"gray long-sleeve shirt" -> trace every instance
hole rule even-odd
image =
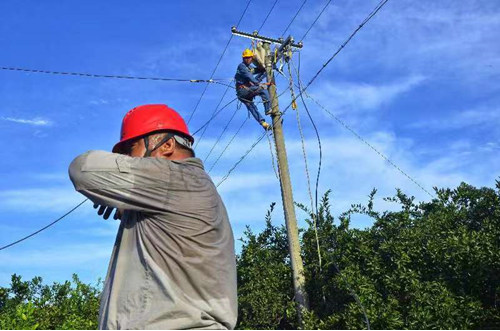
[[[106,329],[212,329],[234,328],[237,316],[236,271],[233,234],[224,205],[213,183],[204,170],[201,161],[196,158],[174,161],[156,158],[137,158],[101,151],[91,151],[77,157],[70,165],[69,173],[75,189],[97,203],[126,210],[122,218],[112,254],[102,295],[99,316],[99,328]]]

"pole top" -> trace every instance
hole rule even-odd
[[[303,43],[302,42],[296,43],[293,42],[293,38],[294,37],[290,36],[286,39],[281,38],[281,37],[277,39],[259,35],[257,30],[253,31],[253,33],[249,33],[240,31],[237,30],[236,26],[232,26],[231,29],[232,34],[254,40],[261,41],[265,43],[272,43],[277,44],[281,46],[281,48],[288,44],[291,47],[297,48],[301,48],[303,47]]]

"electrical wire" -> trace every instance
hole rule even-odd
[[[300,118],[299,108],[295,106],[296,115],[296,119],[301,141],[304,162],[305,168],[308,191],[309,196],[311,205],[311,216],[313,223],[314,228],[317,252],[318,256],[319,268],[319,272],[322,273],[322,260],[320,246],[318,231],[317,226],[317,221],[319,218],[317,214],[317,204],[315,210],[311,189],[311,183],[308,164],[307,157],[304,134],[303,131]],[[293,78],[292,71],[290,67],[290,62],[288,62],[289,82],[292,100],[296,100],[293,88]],[[321,168],[318,168],[318,174],[319,175]],[[318,187],[316,185],[316,197]],[[321,157],[320,159],[320,166],[321,164]]]
[[[281,38],[283,38],[283,37],[290,27],[300,12],[307,1],[308,0],[304,0],[300,7],[294,16],[285,29],[281,35]]]
[[[306,32],[300,40],[301,43],[306,37],[312,28],[322,15],[323,13],[326,9],[332,0],[328,0],[328,1],[316,18]]]
[[[231,104],[237,100],[237,98],[234,98],[223,106],[223,107],[219,109],[212,115],[210,119],[203,124],[203,125],[193,132],[193,136],[195,135],[207,126],[208,126],[213,119],[215,119],[220,112]]]
[[[369,22],[380,10],[389,0],[382,0],[375,8],[362,22],[351,34],[341,45],[337,50],[322,66],[314,76],[305,87],[304,90],[305,91],[319,75],[323,70],[340,52],[350,41],[357,33],[357,32],[363,28],[365,24]]]
[[[241,126],[237,131],[235,135],[233,136],[228,144],[224,149],[217,159],[217,161],[219,160],[232,142],[236,136],[236,134],[241,130]],[[287,92],[287,89],[284,89],[278,96],[278,98],[282,96],[283,94]],[[219,140],[218,139],[212,148],[212,150],[214,149]],[[253,100],[242,99],[241,100],[247,101],[251,101]],[[213,164],[212,167],[211,166],[210,171],[214,166]],[[262,103],[262,101],[257,102],[260,103]],[[273,107],[271,110],[272,111]]]
[[[321,273],[321,257],[320,253],[319,240],[316,225],[316,220],[319,220],[318,199],[318,189],[320,173],[321,169],[322,155],[321,140],[319,134],[319,132],[309,111],[306,103],[303,96],[303,93],[301,93],[300,97],[306,111],[315,130],[317,137],[320,156],[319,161],[317,177],[316,184],[316,189],[315,193],[316,197],[316,219],[314,223],[315,227],[316,241],[317,245],[318,253],[320,257],[320,262],[319,264]],[[335,261],[331,261],[333,265],[345,283],[351,295],[355,300],[358,305],[361,309],[364,316],[365,322],[369,331],[370,329],[370,324],[369,319],[367,315],[366,310],[363,304],[356,293],[352,288],[346,277],[341,273],[339,268]],[[299,90],[303,89],[302,88],[302,83],[300,77],[300,51],[299,54],[299,61],[298,68],[295,67],[292,61],[290,61],[296,70],[297,78],[299,86]]]
[[[407,178],[432,198],[436,197],[432,194],[413,178],[405,172],[397,165],[385,155],[377,149],[348,125],[338,117],[326,108],[313,98],[307,93],[305,93],[306,97],[310,99],[314,102],[340,124],[346,129],[352,133],[357,138],[370,148],[382,158],[386,161],[403,175]]]
[[[317,138],[319,154],[318,169],[316,178],[315,189],[315,212],[318,218],[319,217],[318,206],[318,199],[319,183],[321,171],[322,161],[322,147],[321,140],[318,129],[314,121],[306,103],[303,97],[303,94],[300,94],[300,98],[312,125],[314,129]],[[295,68],[294,62],[292,60],[290,61],[292,65],[296,70],[297,75],[297,79],[299,86],[299,91],[303,90],[302,89],[302,82],[300,76],[300,65],[301,55],[299,51],[299,57],[298,68]]]
[[[219,102],[215,108],[211,116],[213,117],[217,111],[222,102],[226,95],[228,91],[230,86],[228,86],[222,96]],[[207,124],[204,128],[201,134],[196,140],[196,144],[195,144],[193,149],[197,150],[196,149],[197,147],[204,135],[209,125]]]
[[[141,80],[164,81],[180,82],[203,83],[211,83],[220,84],[226,86],[233,86],[226,84],[222,83],[219,81],[230,80],[233,78],[221,79],[184,79],[176,78],[154,77],[137,76],[119,75],[110,75],[89,73],[75,72],[52,71],[48,70],[33,69],[16,67],[0,67],[0,70],[9,71],[14,71],[32,73],[36,73],[57,75],[76,76],[96,78],[128,79],[129,80]]]
[[[279,177],[276,165],[273,151],[273,144],[270,137],[271,133],[269,132],[268,134],[266,131],[266,135],[269,145],[271,158],[271,162],[273,170],[275,174],[276,179],[279,181]],[[278,163],[278,161],[276,158],[276,163]],[[274,146],[275,150],[276,148],[276,146]],[[279,164],[278,167],[279,169]]]
[[[39,233],[52,226],[58,222],[63,219],[78,208],[85,203],[89,199],[85,199],[66,213],[54,221],[50,223],[44,227],[20,239],[7,245],[0,247],[0,251],[15,245],[34,236]]]
[[[257,31],[260,31],[265,24],[271,13],[275,7],[277,3],[280,0],[275,0],[275,1],[268,13],[263,22]]]
[[[222,137],[227,130],[230,124],[234,118],[239,109],[239,107],[237,107],[233,113],[231,117],[222,131],[219,135],[215,142],[211,148],[209,152],[205,157],[203,163],[206,163],[207,160],[215,148],[216,146],[222,138]]]
[[[241,156],[239,160],[231,167],[224,177],[220,180],[216,186],[217,187],[219,187],[223,182],[227,180],[227,179],[231,174],[237,167],[248,155],[260,142],[266,135],[267,135],[265,131],[251,146],[245,153],[245,154]]]
[[[235,133],[226,145],[225,147],[219,155],[208,171],[209,174],[221,158],[227,149],[228,149],[232,142],[236,137],[243,127],[248,120],[249,117],[247,116]]]
[[[381,8],[389,1],[387,0],[382,0],[379,4],[368,16],[340,47],[320,69],[304,88],[300,91],[299,95],[300,97],[319,75],[322,71],[337,55],[347,44],[354,36],[372,17],[376,15]],[[232,173],[237,167],[248,155],[266,135],[265,131],[251,146],[229,170],[223,178],[218,182],[217,187],[227,180]],[[41,229],[17,241],[2,247],[0,249],[1,250],[5,249],[25,240],[37,234],[63,219],[87,201],[86,199],[58,219]],[[127,78],[130,76],[119,76],[113,78],[133,79],[149,79],[145,77]],[[232,35],[216,67],[217,68],[232,38]],[[238,23],[239,24],[250,4],[251,0],[249,0],[247,6]],[[282,114],[282,116],[291,105],[291,102],[285,109]],[[189,118],[191,119],[197,107],[197,105]],[[207,125],[214,118],[212,118],[203,125]],[[206,89],[206,87],[200,98],[200,102]],[[194,134],[203,128],[203,126],[194,133]],[[429,194],[424,188],[419,185],[421,188]],[[234,102],[237,99],[234,99],[230,102]],[[113,77],[102,77],[105,78],[111,78]],[[218,113],[224,108],[223,106]],[[153,79],[157,81],[161,79]],[[61,73],[64,74],[71,74],[69,73]],[[7,68],[6,70],[11,70]]]

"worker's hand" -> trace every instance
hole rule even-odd
[[[111,214],[114,208],[109,206],[96,204],[93,205],[94,209],[98,209],[97,214],[107,220]],[[121,219],[122,214],[120,210],[118,209],[117,208],[113,217],[115,220]]]
[[[272,83],[260,83],[260,88],[264,89],[268,89],[271,84]]]

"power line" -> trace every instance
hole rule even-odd
[[[354,135],[361,141],[373,150],[380,156],[411,181],[421,189],[432,198],[435,196],[427,190],[419,183],[405,172],[391,160],[362,137],[348,125],[334,114],[327,109],[316,100],[309,95],[303,88],[302,90],[302,84],[300,78],[300,71],[296,68],[299,84],[299,90],[305,93],[306,97],[313,101],[321,108],[326,112],[340,124]],[[371,17],[373,17],[372,13],[373,14],[377,12],[381,7],[377,6],[376,10],[372,11]],[[382,0],[382,6],[389,0]],[[299,54],[299,69],[300,67],[300,52]],[[316,193],[316,204],[317,202],[317,191]],[[303,93],[299,93],[301,98]],[[367,22],[366,18],[363,24]],[[325,67],[323,66],[320,71]],[[307,107],[304,102],[304,106]],[[335,53],[338,54],[338,51]],[[317,182],[318,185],[318,179]]]
[[[208,173],[210,173],[212,169],[213,169],[225,152],[228,149],[232,142],[236,137],[247,121],[249,117],[246,117],[244,121],[242,122],[240,126],[237,130],[233,136],[226,145],[222,152],[219,155],[208,171]]]
[[[220,81],[231,80],[231,78],[223,79],[184,79],[176,78],[154,77],[139,76],[117,75],[110,75],[90,73],[76,72],[56,71],[25,68],[15,67],[0,67],[0,70],[9,71],[16,71],[21,72],[36,73],[58,75],[75,76],[95,78],[127,79],[130,80],[141,80],[164,81],[186,82],[197,83],[213,83],[228,86],[228,84],[221,83]]]
[[[233,136],[227,145],[222,152],[218,157],[216,162],[212,165],[209,171],[210,172],[213,168],[217,162],[222,156],[234,139],[241,129],[246,120],[245,120],[234,135]],[[285,93],[287,92],[287,89],[283,89],[285,90],[279,94],[278,97],[280,97]],[[215,145],[212,147],[212,151],[214,149],[216,144],[220,141],[218,140],[217,140]],[[253,100],[241,99],[247,101],[251,101]],[[262,101],[259,101],[259,103],[262,103]],[[213,118],[209,120],[210,122]]]
[[[315,75],[309,82],[304,89],[304,92],[319,75],[322,71],[340,52],[350,41],[357,33],[358,31],[362,29],[364,25],[374,17],[380,10],[389,0],[382,0],[375,8],[362,22],[341,45],[333,55],[324,63],[320,69]]]
[[[385,155],[377,149],[375,147],[362,137],[343,121],[318,102],[318,101],[314,99],[307,93],[305,93],[306,97],[307,97],[313,101],[340,124],[354,135],[361,141],[369,147],[374,151],[381,157],[411,181],[432,198],[436,197],[432,194],[413,178],[405,172],[397,165]]]
[[[320,174],[321,170],[322,158],[322,152],[321,141],[318,130],[314,121],[308,109],[307,105],[305,101],[302,93],[299,95],[317,135],[319,152],[320,156],[319,155],[318,171],[316,180],[315,195],[315,214],[314,227],[316,238],[317,248],[319,257],[319,261],[320,271],[321,273],[321,258],[319,240],[317,229],[317,220],[319,220],[318,199],[318,190]],[[357,295],[352,288],[348,281],[340,271],[334,260],[333,264],[337,271],[339,273],[346,284],[349,291],[354,298],[356,302],[361,309],[364,316],[365,322],[369,331],[370,329],[370,323],[364,306]],[[302,88],[302,83],[300,77],[300,51],[299,54],[299,59],[298,70],[292,61],[291,62],[296,71],[297,75],[297,79],[299,84],[299,90],[303,89]],[[309,94],[305,93],[306,97]]]
[[[233,113],[228,122],[227,120],[226,126],[225,126],[213,145],[209,152],[205,157],[203,162],[205,163],[215,148],[216,146],[222,138],[222,137],[227,130],[230,124],[234,118],[239,109],[238,106]]]
[[[266,132],[266,136],[269,144],[271,160],[271,164],[277,180],[279,181],[279,177],[275,162],[274,158],[273,147],[273,145],[271,141],[272,139],[270,138],[271,134]],[[278,159],[276,159],[276,163],[278,163]],[[276,146],[274,146],[275,150],[276,148]],[[279,163],[278,166],[279,168]]]
[[[300,97],[314,81],[324,69],[340,52],[361,29],[367,23],[371,20],[389,0],[382,0],[372,11],[362,22],[341,45],[337,50],[322,66],[304,88],[300,91],[299,95]],[[289,103],[282,113],[284,115],[288,109],[289,109],[293,102]]]
[[[318,212],[318,198],[319,182],[321,170],[322,162],[322,149],[321,140],[318,129],[312,117],[306,104],[302,94],[300,94],[301,100],[303,104],[307,114],[315,131],[318,143],[319,155],[318,169],[317,174],[315,188],[315,210],[318,217],[319,217]],[[298,68],[295,68],[294,62],[291,61],[292,66],[296,69],[298,84],[299,82],[299,92],[302,88],[302,82],[300,76],[300,62],[301,58],[299,53],[299,61]]]
[[[317,226],[318,215],[315,215],[315,211],[317,211],[317,203],[315,207],[311,191],[311,183],[308,164],[306,148],[305,140],[301,122],[300,117],[299,109],[296,105],[295,108],[296,115],[296,119],[301,141],[307,184],[308,192],[310,200],[311,206],[311,215],[313,223],[316,242],[318,258],[319,266],[319,272],[322,273],[322,262],[320,246],[318,231]],[[292,100],[296,100],[295,95],[293,88],[293,77],[290,62],[288,62],[289,82]],[[321,163],[321,148],[320,150],[320,165]],[[306,109],[308,109],[304,102],[303,103]],[[318,171],[318,177],[320,172],[320,167]],[[316,192],[316,198],[317,196],[317,190]],[[301,97],[303,101],[302,95]],[[300,85],[300,79],[299,82]]]
[[[309,32],[322,15],[323,13],[326,9],[332,0],[329,0],[318,15],[314,21],[303,36],[300,40],[301,41],[303,41],[305,39]]]
[[[224,92],[219,102],[215,108],[211,116],[213,117],[217,111],[222,102],[226,95],[228,91],[230,86],[228,86]],[[204,128],[200,136],[201,137],[197,137],[197,141],[194,147],[195,150],[197,147],[204,135],[207,129],[208,129],[209,123],[207,123],[207,124]]]
[[[193,136],[203,129],[207,127],[211,121],[217,117],[220,112],[231,104],[239,98],[237,98],[232,99],[232,100],[212,114],[211,118],[206,122],[192,134]],[[237,110],[233,113],[233,114],[229,122],[227,123],[219,137],[216,141],[214,145],[212,147],[208,155],[206,156],[205,161],[219,142],[223,134],[227,129],[229,124],[232,120],[235,115]],[[280,93],[278,97],[281,97],[287,90],[285,89],[284,91]],[[230,146],[226,146],[222,154],[224,153],[224,151]],[[240,131],[241,127],[238,129],[236,134]],[[253,100],[241,99],[247,101],[251,101]],[[235,136],[234,135],[230,142],[231,143]],[[257,103],[263,103],[262,101],[258,101]],[[218,159],[222,156],[221,154]],[[214,165],[213,165],[211,169],[212,169]]]
[[[50,223],[44,227],[34,232],[29,235],[22,238],[16,241],[2,247],[0,247],[0,251],[15,245],[23,241],[32,237],[50,227],[58,222],[67,216],[86,202],[89,199],[85,199],[66,213],[54,221]]]
[[[237,98],[234,98],[223,106],[223,107],[217,110],[211,117],[211,118],[195,131],[194,131],[192,135],[194,136],[195,135],[209,124],[221,111],[237,100]]]
[[[260,31],[265,24],[271,13],[276,5],[278,1],[279,0],[275,0],[275,1],[268,13],[263,22],[257,31]]]
[[[195,106],[188,119],[187,124],[189,124],[193,117],[205,93],[208,88],[209,84],[207,83]],[[224,55],[233,37],[232,33],[221,55],[220,56],[218,61],[210,77],[211,78],[213,77],[218,67],[221,62]],[[246,7],[245,8],[236,25],[236,27],[240,24],[243,18],[247,11],[252,0],[249,0]]]
[[[300,12],[307,1],[308,0],[304,0],[302,4],[294,16],[285,29],[281,35],[281,37],[283,37],[290,27]]]
[[[258,144],[263,138],[267,135],[265,131],[264,132],[251,146],[246,152],[233,166],[219,182],[216,186],[219,187],[231,174],[234,170],[246,157]]]

